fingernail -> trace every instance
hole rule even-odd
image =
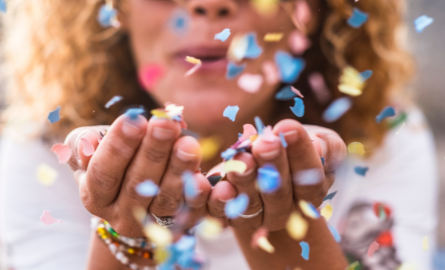
[[[235,175],[242,177],[244,177],[250,175],[253,171],[254,173],[254,168],[251,168],[251,169],[243,173],[241,173],[235,172]]]
[[[277,149],[267,152],[260,153],[259,156],[263,159],[272,159],[278,156],[279,152],[279,149]]]
[[[316,138],[318,139],[320,146],[321,150],[322,154],[321,152],[321,157],[327,157],[325,156],[327,152],[327,148],[326,144],[323,139],[322,139],[318,137]]]
[[[75,155],[77,156],[75,156],[78,162],[81,162],[81,159],[79,157],[79,147],[80,147],[79,143],[83,136],[88,133],[88,130],[86,130],[80,134],[76,140],[75,144],[76,148],[76,152]]]
[[[294,130],[286,132],[283,134],[286,140],[286,142],[291,144],[296,142],[298,138],[298,134],[296,130]]]
[[[183,161],[186,162],[193,161],[196,157],[196,155],[189,153],[186,152],[181,150],[182,149],[178,149],[176,153],[177,157]]]
[[[218,199],[220,202],[227,203],[229,200]]]
[[[137,124],[142,122],[137,120],[131,120],[133,119],[129,118],[125,120],[122,125],[122,131],[126,136],[131,137],[137,137],[142,132],[142,128]]]
[[[159,127],[154,127],[153,130],[153,137],[154,137],[159,140],[166,140],[173,139],[174,135],[174,131],[172,130]]]

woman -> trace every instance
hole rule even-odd
[[[19,131],[19,136],[24,137],[30,119],[44,119],[49,111],[61,106],[62,118],[58,123],[33,126],[31,130],[43,139],[19,145],[5,135],[2,150],[2,237],[10,252],[11,265],[16,269],[82,269],[87,248],[87,213],[79,206],[82,202],[89,212],[108,221],[117,232],[126,237],[142,237],[141,227],[131,212],[137,205],[158,217],[178,216],[184,204],[192,211],[184,229],[191,228],[197,220],[208,214],[225,220],[233,229],[242,251],[237,248],[231,231],[227,231],[215,241],[200,239],[198,245],[208,258],[211,269],[247,269],[246,260],[252,269],[280,269],[300,267],[304,269],[343,269],[348,266],[323,219],[304,218],[310,225],[304,240],[310,247],[310,260],[299,256],[302,248],[285,230],[287,219],[302,198],[322,208],[323,197],[329,193],[334,211],[329,223],[343,232],[341,245],[351,263],[357,262],[365,269],[396,269],[403,263],[429,270],[429,257],[434,245],[436,176],[432,140],[419,112],[396,98],[410,74],[411,62],[398,42],[403,6],[400,1],[362,1],[351,4],[341,0],[317,1],[288,1],[261,9],[248,1],[199,0],[175,1],[126,0],[113,3],[118,15],[112,22],[118,28],[105,28],[96,21],[102,1],[11,2],[6,19],[6,59],[10,64],[16,98],[6,115],[9,124],[5,131]],[[180,137],[181,125],[175,121],[152,118],[148,121],[133,113],[117,116],[129,108],[143,105],[147,112],[167,101],[184,106],[184,118],[189,130],[204,138],[215,136],[220,140],[220,153],[237,140],[237,133],[256,116],[274,127],[268,136],[259,136],[250,151],[234,157],[247,165],[244,175],[230,173],[212,189],[203,174],[195,173],[194,178],[201,193],[193,199],[183,195],[181,177],[183,171],[209,171],[220,162],[219,155],[201,162],[201,146],[190,136]],[[274,96],[282,85],[270,75],[278,70],[273,64],[277,50],[302,56],[306,65],[294,87],[303,93],[306,110],[299,122],[328,127],[338,132],[345,143],[362,142],[370,157],[349,159],[336,173],[336,181],[332,187],[334,168],[344,159],[344,144],[335,132],[317,127],[302,126],[288,108],[294,102],[274,100]],[[326,123],[321,115],[332,102],[345,94],[338,91],[338,78],[347,66],[373,71],[361,95],[353,98],[353,106],[337,121]],[[254,32],[261,54],[239,62],[246,67],[233,81],[226,78],[227,53],[235,38]],[[113,124],[109,127],[80,128],[71,133],[67,140],[73,152],[70,162],[80,189],[81,200],[77,199],[68,169],[59,166],[48,150],[53,143],[60,142],[74,127]],[[122,265],[95,235],[88,265],[90,269],[118,269]],[[281,185],[271,194],[260,193],[255,187],[257,169],[271,162],[281,174]],[[243,193],[248,195],[250,203],[243,217],[228,219],[224,210],[225,202]],[[405,128],[390,131],[384,123],[376,123],[375,117],[387,105],[395,106]],[[58,170],[58,180],[51,187],[43,187],[34,180],[35,166],[43,162]],[[269,231],[268,239],[277,250],[272,254],[250,247],[252,236],[262,226]],[[137,185],[150,178],[161,188],[157,196],[145,198],[134,192]],[[320,182],[306,186],[297,173],[313,168],[326,171]],[[347,24],[354,6],[368,14],[368,19],[361,27],[355,28]],[[36,220],[44,209],[65,222],[45,227]],[[183,60],[187,55],[201,60],[201,66],[189,77],[184,74],[194,66]],[[240,107],[233,123],[221,116],[228,105]],[[84,155],[82,139],[87,140],[96,149],[92,157]],[[231,34],[227,41],[215,40],[214,35],[229,27]],[[266,42],[262,39],[267,33],[283,33],[278,42]],[[107,110],[103,105],[116,94],[124,98]],[[159,75],[156,79],[147,81],[146,70]],[[369,246],[379,244],[373,256],[368,255]],[[254,135],[253,126],[247,126],[244,136]],[[426,236],[430,247],[423,252],[422,243]],[[279,138],[282,133],[288,146],[284,149]],[[414,201],[418,193],[430,195]],[[308,37],[311,45],[305,52],[304,46]],[[249,74],[247,85],[239,80]],[[107,132],[102,142],[98,131]]]

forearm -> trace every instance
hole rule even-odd
[[[298,241],[292,240],[286,230],[277,231],[269,233],[268,239],[275,248],[275,252],[271,254],[259,249],[252,249],[251,244],[252,235],[255,231],[250,231],[233,229],[242,250],[251,268],[255,270],[283,269],[299,267],[303,269],[309,269],[344,270],[348,265],[339,245],[335,241],[323,218],[316,219],[318,220],[308,219],[309,227],[306,237],[302,241],[308,242],[310,249],[309,258],[308,262],[301,257],[301,248]]]

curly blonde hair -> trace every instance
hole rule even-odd
[[[48,112],[62,106],[62,120],[52,126],[46,123],[44,133],[64,136],[71,130],[79,126],[109,124],[130,104],[143,104],[148,107],[157,105],[138,84],[137,74],[129,45],[128,35],[114,28],[105,29],[97,23],[97,13],[104,0],[55,0],[25,1],[10,1],[7,14],[4,19],[3,49],[10,80],[8,87],[10,105],[4,116],[7,121],[19,123],[29,121],[45,122]],[[406,53],[400,43],[404,9],[403,1],[379,0],[354,2],[343,0],[322,0],[317,9],[320,15],[320,24],[317,31],[311,37],[313,46],[304,54],[308,65],[297,84],[298,89],[309,88],[306,77],[313,71],[321,72],[334,98],[342,95],[337,89],[339,74],[348,64],[359,70],[369,69],[374,71],[361,96],[354,98],[354,106],[340,120],[328,126],[336,130],[347,141],[365,141],[371,145],[379,145],[385,132],[385,127],[375,123],[375,117],[384,106],[388,104],[392,94],[401,89],[411,74],[413,66],[410,55]],[[307,111],[304,122],[326,126],[320,117],[327,104],[318,104],[310,93],[306,97]],[[352,13],[353,5],[369,14],[369,20],[359,29],[352,28],[345,23]],[[103,105],[115,95],[122,95],[124,100],[107,110]],[[288,106],[277,106],[277,116],[281,114]],[[119,1],[114,4],[122,11]]]

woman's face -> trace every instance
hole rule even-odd
[[[165,0],[127,0],[128,4],[126,15],[123,19],[123,25],[129,33],[133,52],[138,69],[155,64],[163,67],[164,74],[149,92],[161,104],[169,102],[185,106],[184,116],[191,129],[203,133],[208,133],[225,127],[232,122],[228,119],[223,117],[223,111],[228,106],[238,105],[240,109],[236,118],[238,123],[251,122],[254,116],[268,114],[273,100],[273,96],[278,84],[270,85],[264,82],[258,92],[254,94],[245,91],[237,86],[237,79],[229,80],[225,77],[228,61],[226,57],[229,46],[234,36],[251,32],[255,32],[257,36],[257,42],[263,49],[261,56],[256,59],[243,60],[247,65],[244,73],[264,76],[262,69],[262,64],[267,61],[273,61],[275,52],[279,49],[289,51],[288,38],[286,34],[295,29],[291,19],[283,9],[279,8],[276,14],[267,17],[260,15],[252,5],[250,0],[185,0],[182,8],[173,1]],[[188,29],[183,33],[177,33],[171,26],[171,22],[180,10],[188,12]],[[202,60],[202,65],[196,72],[189,76],[184,75],[194,65],[185,61],[186,56],[194,57]],[[266,33],[285,33],[280,42],[266,42],[262,41]],[[224,42],[214,39],[214,35],[229,27],[231,33],[230,37]]]

